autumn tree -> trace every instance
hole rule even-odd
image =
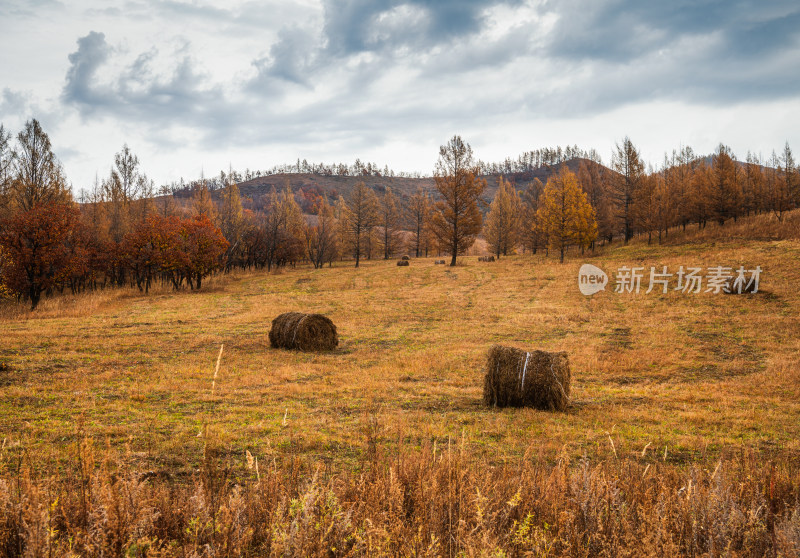
[[[789,199],[787,206],[793,208],[800,206],[800,176],[798,168],[794,159],[793,154],[788,142],[786,142],[781,157],[781,167],[786,194]]]
[[[133,202],[143,195],[152,194],[151,190],[152,186],[145,174],[141,171],[139,159],[130,149],[126,143],[121,150],[115,154],[114,163],[109,176],[103,183],[105,197],[110,205],[109,217],[111,238],[118,244],[131,229],[134,222],[143,220],[146,216],[147,208],[137,216],[132,215]]]
[[[318,206],[316,213],[316,224],[312,225],[306,224],[304,231],[304,236],[306,255],[316,270],[326,263],[330,264],[337,256],[337,225],[333,209],[324,198]]]
[[[518,243],[522,217],[522,205],[519,194],[514,186],[500,176],[498,180],[498,188],[488,214],[484,231],[484,235],[491,251],[499,258],[501,254],[505,256],[513,252]]]
[[[240,243],[243,232],[243,208],[238,186],[235,182],[230,182],[221,192],[221,200],[219,212],[219,224],[223,234],[229,245],[226,259],[230,266],[236,257],[237,251],[240,251]]]
[[[759,212],[764,210],[765,201],[764,180],[764,175],[760,159],[748,151],[742,175],[742,204],[745,215]]]
[[[730,149],[721,143],[712,158],[713,175],[712,180],[708,185],[711,199],[713,217],[721,226],[730,218],[737,219],[741,206],[741,197],[739,187],[737,163],[732,158]]]
[[[644,167],[637,150],[629,138],[625,137],[621,145],[617,144],[612,160],[612,168],[617,173],[611,184],[611,199],[614,204],[618,231],[622,233],[625,243],[633,237],[635,216],[634,200],[644,174]]]
[[[176,205],[174,200],[172,191],[169,184],[162,184],[157,191],[157,206],[159,214],[163,217],[167,217],[174,214],[176,210]]]
[[[690,197],[691,201],[690,210],[691,220],[699,224],[700,228],[704,228],[709,220],[714,217],[714,208],[713,201],[716,178],[712,166],[703,161],[698,164],[691,175],[691,192]]]
[[[58,281],[63,278],[69,261],[70,254],[67,243],[79,216],[79,212],[72,202],[62,200],[43,202],[40,197],[30,208],[17,211],[1,223],[0,230],[0,248],[10,262],[5,269],[5,282],[13,291],[23,294],[31,302],[31,310],[35,309],[39,303],[43,292],[55,286]]]
[[[400,210],[398,207],[398,201],[390,187],[386,187],[384,195],[379,198],[378,211],[379,222],[377,223],[382,230],[381,244],[384,252],[384,259],[389,259],[395,252],[399,243]]]
[[[191,289],[200,289],[204,278],[224,266],[224,255],[228,245],[221,231],[206,214],[202,213],[184,223],[184,234],[187,240],[187,258],[186,275]]]
[[[70,194],[59,162],[52,151],[50,139],[36,119],[32,119],[26,122],[25,127],[17,136],[17,148],[14,154],[13,161],[11,191],[11,203],[20,211],[28,211],[37,206],[55,203],[63,203],[70,200]]]
[[[12,172],[13,156],[10,143],[11,135],[0,123],[0,219],[4,216],[8,206],[9,200],[9,195],[12,182]]]
[[[431,210],[431,202],[428,194],[418,187],[415,193],[410,196],[407,208],[407,220],[408,226],[412,233],[412,246],[416,257],[420,257],[420,254],[424,252],[427,257],[427,242],[429,222]]]
[[[364,251],[366,238],[374,227],[378,219],[378,211],[374,193],[362,182],[358,182],[351,191],[344,206],[343,225],[347,235],[347,239],[352,249],[355,260],[355,267],[359,267],[361,257]]]
[[[536,254],[538,250],[546,245],[546,239],[540,225],[538,217],[538,210],[544,188],[544,184],[536,177],[523,192],[521,196],[522,208],[520,235],[522,246],[532,254]]]
[[[264,254],[267,270],[271,270],[275,266],[279,266],[294,262],[303,254],[302,233],[305,223],[300,209],[290,189],[288,187],[279,195],[274,188],[269,196],[266,214],[262,224],[264,231]]]
[[[209,218],[212,222],[216,220],[217,216],[217,211],[206,181],[203,178],[195,183],[193,187],[192,204],[192,208],[194,216],[204,215]]]
[[[598,237],[612,242],[615,231],[615,211],[610,198],[610,186],[611,174],[598,161],[581,161],[577,174],[578,181],[595,211],[598,227]]]
[[[581,189],[574,174],[565,165],[559,174],[550,177],[545,187],[538,213],[540,225],[548,238],[550,247],[560,251],[560,260],[563,264],[566,249],[573,244],[586,248],[597,238],[597,226],[593,210],[587,199],[586,195]]]
[[[432,230],[439,242],[440,246],[451,254],[451,267],[456,265],[458,255],[464,253],[474,242],[481,229],[482,217],[478,207],[478,201],[486,187],[486,180],[478,178],[479,168],[474,162],[472,148],[456,135],[445,145],[441,146],[434,176],[436,187],[442,199],[436,203],[431,220]]]

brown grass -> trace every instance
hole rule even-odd
[[[30,460],[26,447],[5,448],[1,455],[11,463],[9,474],[0,483],[0,556],[411,556],[743,556],[796,556],[800,548],[800,467],[797,460],[761,458],[748,451],[678,469],[653,451],[621,460],[608,453],[573,461],[564,454],[554,463],[535,450],[509,464],[488,467],[469,454],[467,439],[449,440],[440,446],[428,443],[418,450],[402,448],[388,455],[372,438],[377,423],[368,421],[364,442],[368,450],[356,470],[332,473],[324,460],[284,454],[257,470],[255,457],[228,449],[211,438],[197,469],[186,477],[137,469],[135,455],[107,450],[98,452],[89,439],[78,439],[74,445],[72,473],[59,479]]]

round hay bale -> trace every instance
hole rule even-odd
[[[410,264],[408,260],[399,260],[397,263],[398,266],[409,266]]]
[[[538,350],[526,351],[511,347],[495,345],[489,349],[485,373],[483,399],[485,405],[503,407],[509,406],[516,407],[526,406],[544,410],[562,411],[568,408],[571,376],[567,354],[563,352],[552,353]]]
[[[308,314],[297,312],[289,312],[278,315],[273,321],[269,333],[269,340],[272,347],[310,352],[329,351],[334,350],[338,345],[338,339],[336,327],[330,319],[320,314]]]
[[[727,279],[722,290],[723,294],[730,294],[734,295],[743,294],[751,294],[756,293],[756,284],[748,279],[746,279],[737,283],[735,277],[731,277]]]
[[[401,259],[404,260],[410,260],[410,257],[407,255],[403,255]]]

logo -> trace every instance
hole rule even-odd
[[[590,264],[583,264],[579,271],[578,284],[580,291],[583,295],[589,296],[603,290],[608,283],[608,276],[602,269]]]

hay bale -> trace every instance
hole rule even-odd
[[[408,260],[399,260],[397,263],[398,266],[409,266],[410,264]]]
[[[483,399],[484,405],[501,407],[510,406],[516,407],[528,406],[544,410],[565,410],[569,404],[570,382],[571,376],[567,354],[563,352],[551,353],[543,351],[526,351],[511,347],[493,345],[489,350],[485,373]]]
[[[752,294],[759,291],[755,291],[756,287],[754,281],[751,285],[748,277],[741,285],[741,292],[739,292],[739,284],[735,285],[736,277],[729,277],[726,282],[722,290],[723,294],[730,294],[734,295],[743,294]]]
[[[410,257],[407,255],[403,255],[401,259],[404,260],[410,260]]]
[[[269,333],[270,345],[274,348],[279,348],[297,350],[308,352],[330,351],[335,349],[338,345],[338,339],[336,327],[330,319],[320,314],[308,314],[297,312],[289,312],[278,315],[273,321]]]

